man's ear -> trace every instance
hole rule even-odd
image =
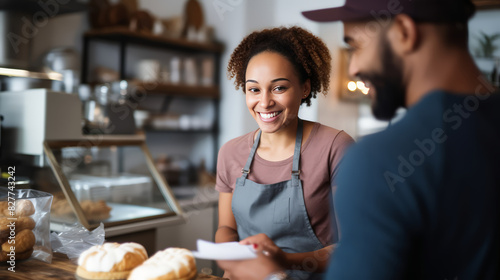
[[[395,15],[393,22],[387,33],[388,39],[391,44],[393,49],[397,54],[401,55],[408,54],[416,50],[418,46],[419,42],[419,33],[417,25],[413,19],[407,15],[403,14]]]

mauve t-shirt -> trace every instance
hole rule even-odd
[[[346,150],[354,141],[348,134],[343,131],[322,125],[315,122],[313,128],[306,142],[302,144],[300,163],[300,177],[303,187],[306,210],[313,229],[316,235],[324,246],[330,245],[337,240],[337,230],[335,225],[332,226],[332,220],[330,210],[330,196],[335,186],[334,180],[337,173],[338,165]],[[234,192],[236,179],[242,175],[241,171],[247,161],[254,139],[255,131],[231,140],[220,149],[218,157],[216,188],[219,192]],[[293,157],[280,161],[268,161],[262,158],[256,152],[248,179],[261,184],[273,184],[291,179],[291,174]]]

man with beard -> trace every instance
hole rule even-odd
[[[374,115],[381,119],[391,119],[399,107],[409,108],[404,118],[384,131],[364,138],[347,153],[339,170],[334,204],[341,236],[330,263],[327,279],[458,279],[500,279],[500,208],[500,96],[482,76],[469,53],[467,22],[474,12],[474,5],[468,0],[347,0],[343,7],[304,12],[305,17],[322,22],[343,20],[345,40],[351,49],[350,74],[362,78],[370,88]],[[267,275],[272,279],[281,279],[280,268],[260,254],[257,259],[241,262],[218,262],[223,268],[229,270],[236,279],[263,279]],[[310,266],[314,268],[314,260],[310,260]],[[257,248],[264,253],[267,248]]]

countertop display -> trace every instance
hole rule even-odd
[[[6,271],[7,266],[0,266],[1,271],[0,274],[3,280],[8,272],[8,279],[15,280],[38,279],[42,280],[47,279],[70,280],[77,279],[75,275],[77,265],[72,262],[63,254],[55,253],[51,264],[50,264],[36,260],[29,260],[17,262],[15,272]],[[219,277],[203,274],[199,274],[196,279],[225,279]]]
[[[51,229],[57,231],[58,224],[71,224],[77,221],[88,229],[96,228],[102,221],[108,230],[120,226],[134,229],[138,223],[165,220],[174,222],[183,220],[180,216],[181,211],[170,189],[155,167],[149,151],[146,146],[144,136],[133,136],[125,137],[101,136],[86,136],[82,139],[59,141],[45,141],[44,145],[45,153],[53,175],[47,173],[44,180],[39,180],[41,189],[54,195],[51,212]],[[142,229],[147,230],[143,224]]]

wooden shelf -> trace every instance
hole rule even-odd
[[[213,133],[215,130],[213,128],[203,129],[185,129],[187,130],[181,129],[161,129],[145,126],[147,127],[143,127],[143,131],[146,133],[181,133],[188,134],[207,133]]]
[[[200,86],[192,86],[182,85],[166,84],[151,82],[142,82],[132,81],[131,84],[135,86],[139,90],[148,94],[157,94],[184,97],[206,98],[211,99],[220,99],[220,92],[218,86],[212,86],[208,87]]]
[[[215,112],[214,117],[214,127],[209,129],[184,130],[176,129],[149,129],[145,128],[141,133],[168,133],[164,136],[170,136],[170,133],[178,133],[188,138],[193,134],[202,133],[206,133],[212,136],[213,140],[213,167],[217,166],[218,138],[219,100],[221,95],[219,85],[207,86],[191,86],[180,84],[170,84],[154,82],[145,82],[134,79],[126,74],[127,65],[127,51],[132,45],[134,48],[143,47],[156,48],[159,50],[174,51],[180,53],[179,55],[192,57],[207,56],[213,57],[214,61],[214,73],[213,82],[216,83],[219,79],[219,74],[221,55],[224,50],[224,45],[219,42],[204,43],[189,41],[185,39],[163,37],[141,32],[132,32],[126,27],[112,27],[95,30],[90,30],[83,35],[81,83],[89,83],[88,77],[91,72],[89,68],[90,46],[92,42],[101,41],[112,42],[114,47],[118,50],[118,62],[119,80],[126,80],[128,77],[129,86],[138,90],[137,94],[152,96],[164,96],[161,106],[160,112],[166,112],[173,98],[200,99],[207,99],[205,103],[212,103]],[[137,108],[146,109],[142,107],[140,103]]]
[[[86,38],[99,39],[111,41],[124,42],[152,46],[181,50],[208,52],[220,54],[224,49],[223,45],[219,43],[204,43],[194,42],[183,39],[171,38],[159,36],[147,33],[134,32],[129,30],[125,27],[112,27],[96,30],[87,31],[84,35]]]
[[[481,10],[482,9],[496,9],[500,8],[500,0],[473,0],[472,2],[476,5],[477,9]]]
[[[26,0],[22,1],[18,0],[5,0],[0,2],[0,10],[8,10],[19,11],[25,13],[33,13],[43,11],[40,5],[38,0]],[[69,0],[64,4],[54,3],[57,7],[57,11],[54,16],[71,13],[83,12],[88,10],[88,4],[77,0]],[[47,12],[43,13],[48,16]]]

